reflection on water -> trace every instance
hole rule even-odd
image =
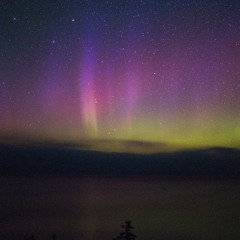
[[[34,232],[37,239],[50,239],[49,236],[56,233],[60,239],[82,239],[86,240],[91,239],[112,239],[119,234],[121,224],[126,220],[130,219],[135,227],[134,231],[140,240],[159,239],[190,239],[233,240],[240,238],[240,180],[166,180],[155,178],[102,178],[91,177],[80,178],[42,177],[29,178],[11,177],[0,177],[0,239],[22,239],[25,234]]]

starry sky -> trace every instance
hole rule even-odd
[[[168,151],[179,149],[192,149],[208,147],[240,147],[240,2],[236,0],[115,0],[99,0],[17,1],[0,0],[0,142],[54,142],[68,144],[94,150],[141,152],[144,147],[147,152]]]

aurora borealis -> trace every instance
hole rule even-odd
[[[118,146],[123,142],[136,143],[141,148],[141,142],[148,142],[154,145],[151,151],[159,151],[189,148],[216,147],[240,147],[240,2],[232,0],[204,1],[184,0],[94,1],[44,1],[0,1],[0,128],[0,140],[13,142],[24,141],[54,142],[81,145],[87,143],[90,149],[114,151],[131,151],[131,149]],[[134,151],[138,152],[138,147],[134,146]]]

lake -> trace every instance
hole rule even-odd
[[[52,234],[57,233],[58,239],[111,240],[118,235],[125,220],[131,220],[134,227],[134,232],[140,240],[150,240],[158,239],[171,240],[175,239],[236,240],[240,238],[240,179],[227,179],[223,180],[211,179],[166,179],[150,177],[22,177],[0,177],[0,239],[23,239],[24,235],[34,233],[37,240],[49,239]]]

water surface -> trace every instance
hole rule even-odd
[[[75,239],[96,240],[111,239],[117,236],[121,229],[120,225],[126,220],[130,219],[135,227],[134,231],[138,238],[143,240],[166,239],[164,240],[179,239],[236,240],[240,238],[240,180],[232,179],[225,180],[189,179],[167,179],[144,177],[63,177],[0,177],[0,239],[22,239],[25,234],[35,233],[37,239],[50,239],[51,234],[56,233],[59,239]]]

